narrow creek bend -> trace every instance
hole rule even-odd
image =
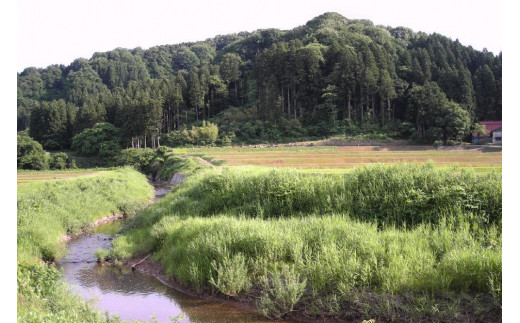
[[[94,305],[101,311],[116,315],[125,320],[136,320],[151,321],[153,317],[157,322],[171,322],[170,317],[175,317],[184,312],[185,316],[180,322],[267,322],[267,320],[252,312],[224,301],[206,300],[193,297],[166,286],[153,276],[144,274],[126,267],[122,269],[108,265],[102,266],[96,262],[95,251],[101,248],[111,249],[113,239],[122,226],[122,221],[119,220],[99,226],[91,233],[80,236],[67,243],[68,254],[58,263],[62,270],[64,279],[72,288],[76,292],[86,299],[94,301]],[[169,192],[169,187],[155,187],[155,202]]]

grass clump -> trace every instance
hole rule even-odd
[[[280,272],[276,272],[272,275],[266,275],[261,278],[262,294],[256,305],[259,312],[265,316],[272,319],[282,319],[289,313],[293,311],[294,307],[302,296],[306,286],[306,280],[301,281],[298,273],[296,273],[287,266],[285,266]]]

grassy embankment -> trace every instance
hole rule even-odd
[[[215,170],[192,176],[175,191],[134,219],[125,234],[114,241],[115,257],[124,258],[154,252],[154,258],[179,282],[199,292],[220,293],[254,302],[260,312],[269,317],[284,317],[294,311],[309,317],[333,317],[348,320],[376,318],[382,320],[497,320],[501,314],[501,178],[498,174],[477,175],[471,170],[438,168],[431,165],[404,165],[359,167],[346,174],[313,175],[294,170],[231,169]]]
[[[480,173],[488,173],[495,170],[501,171],[502,165],[502,151],[496,151],[484,152],[478,149],[470,150],[439,150],[424,146],[351,146],[337,147],[323,146],[316,146],[314,147],[274,147],[260,148],[238,147],[210,148],[193,148],[175,149],[176,153],[180,153],[188,155],[197,155],[223,166],[241,166],[245,165],[279,167],[301,168],[311,172],[330,173],[370,164],[408,163],[413,162],[424,163],[432,160],[437,166],[445,167],[458,166],[464,168],[471,168]]]
[[[129,168],[123,168],[110,171],[96,172],[87,176],[68,179],[47,181],[43,180],[49,172],[31,172],[35,177],[39,177],[39,181],[18,186],[17,211],[18,230],[17,234],[18,290],[18,321],[26,322],[96,322],[119,321],[115,319],[108,319],[78,297],[74,297],[60,279],[59,272],[52,263],[48,265],[44,261],[49,262],[60,258],[65,253],[65,244],[58,242],[62,236],[81,232],[90,226],[95,220],[112,213],[121,213],[132,215],[147,205],[153,196],[153,189],[143,175]],[[70,174],[83,174],[76,172],[70,172]]]

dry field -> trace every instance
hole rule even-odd
[[[102,172],[98,170],[73,170],[71,171],[18,171],[17,176],[17,185],[21,185],[30,183],[46,181],[66,179],[84,176],[91,176],[96,175]]]
[[[340,170],[375,163],[406,163],[413,162],[424,163],[432,160],[436,165],[443,167],[457,166],[474,168],[476,172],[488,172],[492,170],[502,170],[502,152],[485,150],[480,147],[463,148],[459,147],[447,147],[443,149],[434,149],[430,146],[344,146],[342,147],[275,147],[253,148],[246,147],[222,148],[207,148],[179,149],[179,153],[184,153],[188,155],[198,155],[216,164],[224,166],[241,166],[245,165],[279,167],[286,167],[310,169],[336,169]]]

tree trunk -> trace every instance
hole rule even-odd
[[[374,95],[372,95],[371,98],[372,115],[372,120],[375,120],[375,102]]]
[[[146,149],[147,148],[146,135],[145,133],[144,138],[144,148]]]
[[[391,108],[390,104],[390,100],[391,99],[387,98],[387,102],[388,116],[390,121],[390,112]]]
[[[351,120],[351,94],[349,90],[348,97],[348,119]]]
[[[160,136],[157,136],[157,146],[160,147]]]
[[[380,110],[381,120],[381,124],[383,127],[385,123],[385,119],[384,110],[385,112],[384,105],[384,101],[382,96],[381,95],[380,102]]]
[[[290,120],[291,114],[291,106],[290,93],[290,89],[289,87],[287,91],[288,99],[288,117]]]
[[[208,119],[210,118],[211,104],[211,102],[214,102],[215,89],[212,89],[211,94],[210,100],[210,104],[208,108]]]
[[[293,88],[293,99],[294,115],[294,119],[298,118],[297,117],[297,112],[296,95],[296,91],[294,87]]]
[[[177,116],[177,122],[176,129],[178,130],[180,126],[180,110],[178,106],[177,105],[177,110],[176,108],[177,113],[176,118]]]

